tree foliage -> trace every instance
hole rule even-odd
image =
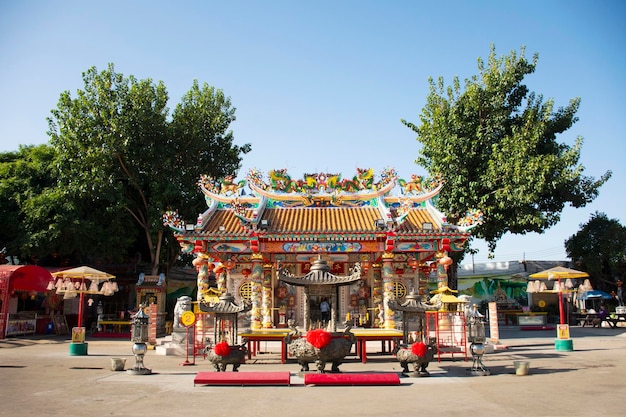
[[[615,283],[617,278],[623,278],[626,271],[626,227],[622,226],[617,219],[609,219],[606,214],[595,212],[587,223],[580,225],[580,230],[564,242],[567,255],[572,259],[577,267],[589,274],[592,285],[596,288],[609,292],[616,290]]]
[[[168,209],[179,208],[184,217],[193,221],[205,203],[196,185],[199,174],[206,173],[217,177],[233,174],[240,168],[241,156],[250,150],[250,145],[234,146],[232,132],[228,131],[231,122],[235,120],[235,110],[223,92],[205,84],[201,88],[196,80],[169,119],[168,95],[163,82],[154,83],[151,79],[139,80],[116,72],[113,63],[107,69],[100,72],[94,67],[83,73],[84,89],[77,91],[74,98],[68,91],[62,92],[57,106],[48,120],[51,143],[57,151],[56,165],[60,183],[81,200],[88,196],[98,203],[97,208],[108,210],[122,218],[132,218],[140,230],[155,274],[159,266],[163,236],[166,231],[162,224],[162,215]]]
[[[134,237],[124,233],[128,228],[128,223],[116,218],[115,213],[87,194],[82,197],[72,194],[71,190],[59,183],[55,163],[56,154],[55,149],[47,145],[34,146],[20,147],[19,151],[0,154],[0,241],[9,255],[16,256],[24,262],[39,263],[46,265],[60,265],[63,261],[91,259],[108,259],[118,261],[125,255],[125,250]]]
[[[445,86],[443,78],[429,79],[430,91],[418,125],[402,120],[404,124],[415,132],[422,147],[415,163],[423,166],[433,176],[440,175],[446,183],[437,200],[438,208],[448,214],[448,221],[454,221],[462,216],[470,209],[477,208],[483,211],[485,222],[475,229],[475,236],[487,240],[491,251],[504,233],[523,234],[530,232],[541,232],[558,223],[564,206],[583,207],[597,196],[599,187],[612,176],[610,170],[599,179],[583,175],[584,168],[579,162],[583,139],[579,137],[572,146],[556,142],[557,136],[566,131],[576,122],[580,99],[572,99],[566,107],[555,109],[553,99],[544,101],[542,96],[530,91],[523,82],[525,76],[534,72],[538,61],[537,55],[530,61],[525,58],[523,47],[519,56],[514,50],[508,56],[497,57],[493,45],[487,63],[478,58],[478,74],[466,79],[462,88],[459,79],[455,76],[452,85]]]

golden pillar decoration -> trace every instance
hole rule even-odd
[[[374,263],[372,266],[373,281],[372,288],[372,300],[374,308],[374,317],[372,321],[375,327],[382,327],[384,320],[383,295],[383,283],[381,275],[382,264],[378,263]]]
[[[251,330],[260,330],[262,326],[261,322],[262,316],[261,312],[262,298],[263,268],[262,263],[263,258],[261,254],[256,253],[251,256],[252,264],[252,272],[249,278],[252,280],[251,297],[251,302],[252,306],[251,313]]]
[[[192,263],[198,273],[197,278],[197,301],[200,301],[204,299],[204,295],[208,292],[209,288],[209,271],[208,267],[209,261],[206,255],[201,254],[193,260]]]
[[[264,264],[263,267],[262,294],[261,306],[262,306],[261,312],[262,314],[262,328],[273,328],[272,311],[272,264]]]
[[[389,306],[389,302],[394,296],[394,284],[393,280],[394,276],[393,261],[394,257],[393,253],[385,252],[382,257],[383,261],[382,273],[383,287],[384,327],[386,329],[395,329],[395,312]]]

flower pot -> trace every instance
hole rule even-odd
[[[524,376],[529,374],[529,369],[530,363],[527,361],[514,361],[515,373],[516,375],[520,376]]]
[[[125,366],[126,358],[111,358],[111,370],[114,371],[123,371]]]

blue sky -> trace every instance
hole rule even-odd
[[[557,106],[566,106],[571,98],[582,97],[579,121],[558,140],[571,146],[578,135],[585,139],[581,160],[586,175],[598,177],[610,168],[614,174],[593,203],[582,209],[565,208],[561,222],[541,235],[507,236],[499,242],[494,261],[537,260],[566,260],[563,242],[598,210],[626,225],[625,113],[626,71],[624,58],[626,5],[623,1],[449,1],[431,2],[401,1],[157,1],[24,1],[0,2],[0,151],[14,151],[21,144],[47,143],[47,118],[64,90],[72,92],[83,87],[81,74],[93,65],[102,71],[111,61],[122,74],[163,81],[169,90],[171,110],[196,79],[222,89],[237,109],[237,121],[231,126],[238,144],[251,143],[254,150],[244,158],[240,179],[253,167],[267,173],[270,169],[287,168],[292,177],[300,178],[304,172],[339,172],[350,178],[358,167],[372,167],[377,173],[387,166],[395,167],[401,178],[426,172],[414,163],[419,147],[413,132],[400,123],[400,118],[417,123],[428,92],[428,77],[443,77],[448,85],[454,75],[464,79],[477,73],[476,59],[487,57],[492,43],[500,56],[525,46],[527,58],[539,53],[538,70],[525,80],[531,90],[554,99]],[[487,246],[477,241],[475,262],[487,262]]]

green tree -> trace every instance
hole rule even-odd
[[[580,230],[565,241],[566,254],[575,262],[576,266],[590,275],[590,280],[594,288],[603,290],[608,292],[616,290],[616,279],[623,277],[626,270],[626,227],[622,226],[617,219],[609,219],[606,214],[595,212],[587,223],[580,225]]]
[[[181,208],[181,215],[193,220],[205,202],[197,189],[197,179],[203,172],[217,177],[235,174],[240,167],[241,155],[250,151],[250,145],[234,146],[232,132],[227,130],[234,117],[235,110],[222,92],[204,84],[201,89],[196,80],[168,121],[167,92],[163,82],[154,83],[151,79],[140,80],[117,73],[112,63],[106,70],[99,72],[94,66],[83,74],[84,89],[77,91],[75,99],[67,91],[62,93],[57,108],[53,110],[49,122],[51,143],[58,152],[57,164],[61,182],[77,196],[91,196],[113,213],[124,213],[135,221],[141,232],[153,273],[157,273],[160,263],[169,261],[161,259],[163,238],[166,231],[162,224],[162,215],[168,209]]]
[[[123,233],[129,226],[122,221],[116,220],[114,215],[108,207],[102,207],[99,201],[88,196],[81,198],[71,194],[71,190],[59,183],[54,166],[56,154],[55,149],[48,145],[20,147],[19,151],[0,154],[0,241],[10,255],[16,256],[24,262],[48,264],[59,264],[65,259],[102,259],[121,260],[132,238]]]
[[[437,207],[448,215],[448,221],[455,221],[473,207],[482,210],[485,222],[474,230],[475,236],[487,240],[492,251],[504,233],[523,234],[530,232],[541,232],[558,223],[564,206],[583,207],[597,196],[599,187],[612,176],[610,170],[597,180],[583,175],[584,167],[578,163],[583,140],[579,137],[572,147],[556,142],[557,135],[566,131],[576,122],[580,99],[572,99],[567,107],[555,109],[553,99],[544,101],[542,96],[531,92],[523,82],[525,76],[534,72],[539,58],[536,54],[530,62],[525,58],[523,47],[519,57],[514,50],[508,56],[497,57],[493,45],[487,63],[478,58],[479,74],[465,80],[463,89],[457,76],[451,86],[445,86],[443,78],[429,79],[430,91],[418,125],[402,120],[404,124],[417,134],[417,139],[422,145],[416,163],[423,166],[433,176],[441,175],[446,184],[438,198]]]

